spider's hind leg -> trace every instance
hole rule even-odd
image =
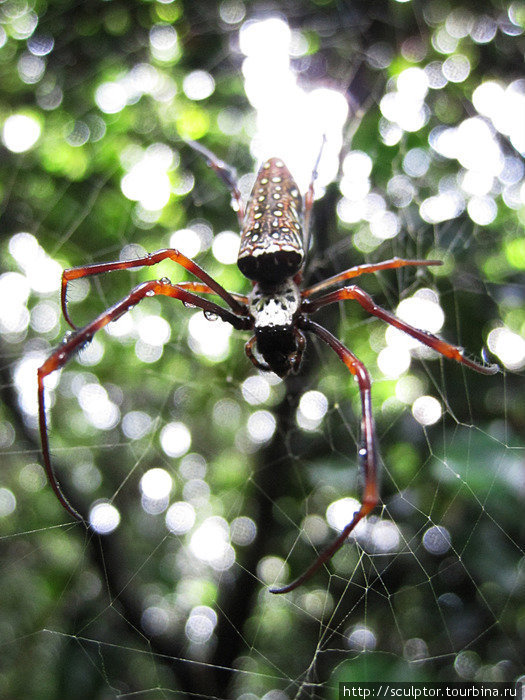
[[[377,452],[375,442],[375,429],[372,411],[371,394],[371,381],[369,373],[364,365],[357,357],[326,329],[318,324],[308,319],[303,318],[301,324],[302,328],[313,333],[334,350],[340,359],[351,373],[357,380],[361,399],[362,419],[361,425],[362,437],[362,442],[359,455],[363,472],[364,482],[363,494],[361,507],[353,515],[351,519],[341,532],[326,548],[322,550],[314,561],[305,572],[291,583],[283,587],[270,589],[271,593],[278,594],[287,593],[297,588],[311,578],[345,543],[348,537],[362,519],[372,512],[379,501],[378,472]]]

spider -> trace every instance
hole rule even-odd
[[[426,331],[415,328],[376,304],[368,294],[355,284],[339,286],[360,275],[407,266],[431,266],[443,264],[438,260],[416,260],[396,258],[380,262],[356,265],[303,290],[301,283],[308,241],[319,155],[304,200],[289,170],[280,158],[271,158],[262,164],[245,208],[232,169],[200,144],[189,142],[190,146],[201,154],[229,188],[241,228],[241,238],[237,264],[240,270],[252,283],[252,290],[247,296],[228,292],[191,259],[174,249],[164,249],[133,260],[97,263],[65,270],[62,275],[61,304],[64,317],[73,330],[38,369],[39,424],[44,465],[50,484],[63,507],[76,519],[85,522],[63,493],[51,464],[44,397],[44,379],[60,368],[101,329],[127,312],[146,298],[157,295],[171,297],[231,324],[235,329],[254,333],[245,345],[246,355],[257,369],[274,373],[282,378],[299,371],[308,333],[315,335],[333,350],[357,381],[361,403],[361,442],[359,457],[364,477],[362,504],[342,531],[317,557],[305,572],[287,586],[270,589],[271,593],[286,593],[295,589],[313,576],[343,544],[359,522],[373,510],[379,501],[378,462],[371,398],[371,378],[364,364],[328,330],[310,318],[319,310],[332,303],[349,300],[355,301],[368,313],[401,330],[442,355],[481,373],[492,374],[498,371],[497,365],[482,365],[464,356],[463,350]],[[180,265],[199,280],[173,283],[167,278],[148,281],[135,286],[131,292],[82,328],[77,328],[70,319],[67,304],[67,286],[73,280],[113,271],[153,265],[167,259]],[[200,295],[216,295],[226,304],[226,308]]]

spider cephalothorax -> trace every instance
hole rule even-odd
[[[333,349],[357,381],[361,398],[362,420],[362,442],[359,452],[364,474],[363,503],[339,535],[323,550],[305,573],[284,588],[272,589],[272,593],[283,593],[293,590],[312,576],[344,543],[359,521],[372,511],[379,501],[377,456],[372,408],[370,375],[362,362],[324,327],[311,320],[310,316],[328,304],[353,299],[366,311],[410,335],[441,354],[479,372],[491,374],[497,371],[496,365],[484,366],[465,357],[462,350],[425,331],[417,329],[375,304],[370,296],[357,285],[345,285],[327,293],[318,294],[363,274],[406,266],[425,266],[442,264],[437,260],[407,260],[396,258],[381,262],[358,265],[303,290],[300,285],[305,256],[317,163],[303,204],[297,185],[283,162],[273,157],[261,166],[244,214],[244,206],[232,170],[204,147],[193,143],[192,147],[205,156],[211,166],[227,184],[237,205],[241,236],[238,265],[242,273],[253,282],[253,289],[248,296],[228,292],[193,261],[175,249],[161,250],[134,260],[101,263],[65,270],[62,279],[62,307],[65,318],[74,330],[38,369],[39,422],[45,468],[51,485],[64,508],[77,519],[84,520],[64,495],[53,471],[50,456],[44,398],[44,378],[62,366],[99,330],[121,316],[148,296],[169,296],[220,318],[239,330],[253,331],[245,347],[247,356],[257,368],[284,376],[299,369],[307,332],[315,335]],[[66,300],[67,285],[71,280],[112,271],[154,265],[169,258],[183,267],[199,280],[173,283],[166,278],[145,282],[137,286],[126,296],[81,329],[76,328],[69,317]],[[200,295],[214,295],[227,304],[226,308]]]
[[[298,370],[304,345],[303,336],[296,328],[296,318],[300,308],[301,298],[298,286],[291,278],[281,283],[263,290],[259,283],[255,283],[253,290],[249,297],[249,310],[255,332],[255,342],[257,350],[264,360],[266,366],[256,360],[253,362],[261,369],[273,371],[280,377],[284,377],[291,372]]]

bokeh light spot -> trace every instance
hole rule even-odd
[[[181,422],[171,422],[163,427],[160,436],[160,441],[163,451],[170,457],[179,457],[185,454],[189,449],[191,445],[191,433],[185,424]]]
[[[12,152],[16,153],[20,153],[28,151],[35,145],[39,138],[41,133],[41,128],[39,122],[34,118],[30,116],[22,114],[16,114],[10,116],[5,120],[2,131],[2,140],[6,148]]]
[[[158,500],[168,497],[171,491],[173,482],[169,473],[165,470],[161,468],[151,468],[142,477],[140,483],[140,488],[143,495],[149,499]]]
[[[212,360],[217,361],[223,360],[227,357],[229,350],[229,342],[232,331],[232,326],[218,318],[211,317],[210,315],[206,316],[201,312],[198,312],[190,318],[188,325],[188,344],[191,350]]]
[[[412,406],[412,412],[416,420],[422,425],[426,426],[434,424],[441,418],[442,412],[442,408],[440,402],[435,397],[429,396],[421,396],[415,400]]]
[[[244,516],[239,516],[232,521],[230,527],[232,543],[242,546],[248,546],[253,542],[257,534],[257,527],[255,522],[251,518]]]
[[[212,76],[207,72],[203,70],[197,70],[188,74],[183,81],[183,89],[187,97],[192,100],[201,100],[205,99],[211,95],[215,88],[215,82]]]
[[[445,527],[439,526],[432,526],[423,534],[423,545],[428,552],[435,555],[443,555],[451,548],[451,537],[449,532]]]
[[[351,521],[355,513],[359,511],[361,504],[354,498],[347,497],[333,502],[327,507],[326,516],[327,520],[331,527],[341,532]],[[349,538],[354,539],[360,536],[366,529],[366,518],[359,522],[350,534]]]
[[[181,501],[172,504],[167,510],[165,518],[167,528],[175,535],[181,535],[187,533],[193,526],[196,519],[196,515],[194,507],[189,503],[185,501]]]
[[[266,378],[260,375],[251,375],[241,384],[241,391],[244,398],[249,404],[254,405],[264,403],[270,398],[270,386]]]
[[[97,87],[95,94],[95,101],[100,110],[107,114],[115,114],[121,111],[127,104],[127,95],[123,86],[116,82],[106,82]]]
[[[9,515],[15,511],[16,507],[16,499],[12,491],[6,488],[2,487],[0,490],[0,517],[5,517]]]
[[[216,235],[213,240],[212,247],[213,254],[216,259],[223,264],[232,264],[236,262],[238,257],[240,241],[240,237],[238,234],[231,231],[223,231]]]
[[[525,365],[525,338],[505,327],[501,326],[492,330],[489,334],[487,340],[487,344],[489,348],[501,361],[507,369],[512,370],[522,369]]]
[[[276,428],[276,422],[275,418],[271,412],[264,410],[260,410],[255,412],[249,417],[247,425],[248,433],[253,442],[262,444],[270,440]]]
[[[110,534],[112,532],[117,528],[120,523],[120,513],[114,505],[106,502],[99,502],[90,510],[89,517],[90,524],[94,531],[102,535]]]

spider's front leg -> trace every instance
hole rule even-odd
[[[255,355],[253,351],[254,347],[257,341],[255,334],[245,343],[245,353],[248,358],[257,369],[268,372],[272,371],[269,365],[260,361]]]
[[[294,333],[296,344],[296,350],[294,356],[292,360],[292,372],[296,373],[299,371],[302,360],[303,355],[306,347],[306,338],[304,334],[298,329],[294,327]]]
[[[197,294],[216,294],[216,292],[204,283],[192,281],[183,281],[175,283],[177,287]],[[240,304],[247,307],[249,303],[248,295],[242,295],[235,292],[229,292],[230,295]]]
[[[375,445],[375,433],[371,400],[371,381],[369,373],[363,363],[334,336],[322,326],[304,317],[299,320],[302,329],[314,333],[334,350],[342,361],[357,380],[360,392],[362,415],[361,431],[362,445],[359,451],[359,455],[364,475],[364,489],[361,507],[337,537],[322,551],[311,565],[303,574],[288,585],[281,588],[269,589],[274,594],[287,593],[295,589],[311,578],[318,570],[324,564],[341,548],[358,523],[373,510],[379,501],[378,484],[378,467],[377,453]]]
[[[38,370],[38,391],[39,425],[44,466],[49,482],[62,506],[76,519],[84,522],[83,518],[71,504],[64,494],[54,473],[50,455],[44,393],[44,382],[46,377],[62,367],[87,343],[91,340],[95,333],[113,321],[118,319],[145,298],[156,295],[169,296],[218,316],[238,329],[246,329],[248,325],[247,319],[236,315],[211,301],[202,298],[164,280],[157,280],[143,283],[135,287],[127,296],[104,312],[83,328],[75,331],[65,338],[64,342],[50,355]]]
[[[447,342],[429,332],[416,328],[402,320],[390,312],[377,305],[369,294],[356,285],[352,285],[325,295],[313,301],[304,300],[302,307],[303,313],[311,314],[328,304],[346,300],[355,300],[369,313],[383,320],[402,331],[446,357],[464,365],[480,373],[487,374],[496,374],[500,368],[495,364],[485,366],[464,356],[463,349]]]
[[[76,327],[70,319],[67,307],[67,288],[70,281],[117,270],[125,270],[140,267],[155,265],[165,260],[169,259],[183,267],[201,281],[205,287],[224,300],[235,314],[243,316],[247,313],[246,306],[226,290],[198,265],[192,260],[175,249],[164,249],[132,260],[90,264],[88,265],[64,270],[62,277],[61,296],[61,304],[64,317],[69,325],[76,331]]]
[[[376,263],[366,263],[355,266],[322,281],[302,291],[302,295],[303,299],[309,297],[314,294],[336,285],[346,280],[365,274],[374,273],[380,271],[410,266],[417,266],[421,267],[442,265],[444,261],[438,260],[420,260],[402,259],[397,257],[389,260],[383,261]]]

